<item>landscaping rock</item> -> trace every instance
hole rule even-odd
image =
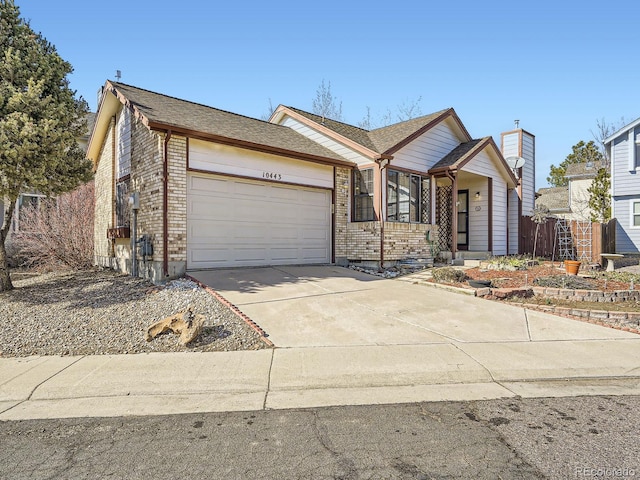
[[[157,336],[166,332],[171,331],[176,334],[180,335],[179,341],[182,345],[186,345],[194,340],[201,332],[204,324],[205,316],[198,314],[194,315],[190,306],[185,310],[155,323],[148,327],[145,338],[148,343]]]

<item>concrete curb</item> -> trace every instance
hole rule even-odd
[[[622,331],[638,334],[640,335],[640,321],[638,322],[639,328],[635,328],[631,326],[612,323],[606,320],[618,321],[631,318],[634,321],[636,317],[640,317],[640,314],[633,312],[604,311],[596,310],[580,309],[557,306],[545,306],[534,304],[521,303],[523,304],[511,304],[515,306],[521,305],[523,309],[528,309],[594,324]],[[410,283],[447,290],[452,292],[475,296],[484,300],[502,303],[503,298],[508,298],[509,294],[502,297],[489,298],[492,291],[499,290],[513,290],[515,293],[524,291],[521,289],[492,289],[488,288],[480,289],[468,289],[418,280]]]
[[[255,322],[251,318],[245,314],[235,305],[230,302],[220,294],[190,275],[186,274],[185,278],[197,284],[206,291],[217,299],[221,303],[226,306],[235,314],[240,318],[259,334],[261,339],[270,347],[276,347],[268,338],[268,334]]]

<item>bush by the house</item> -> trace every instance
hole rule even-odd
[[[84,269],[93,265],[94,212],[94,183],[90,182],[73,191],[44,201],[37,207],[28,207],[20,211],[20,231],[13,234],[13,245],[16,250],[15,255],[21,259],[21,266],[36,268],[42,270],[73,269]]]
[[[432,274],[435,281],[439,283],[459,283],[463,282],[467,279],[467,275],[463,271],[456,269],[452,267],[444,267],[440,268],[434,269]]]

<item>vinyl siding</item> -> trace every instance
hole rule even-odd
[[[634,202],[640,202],[640,195],[626,197],[613,199],[613,214],[617,220],[616,227],[616,253],[639,253],[640,249],[640,227],[633,227],[631,214]]]
[[[489,211],[488,184],[487,179],[482,177],[473,176],[467,181],[460,181],[459,189],[468,189],[469,193],[469,250],[474,251],[489,251],[488,238],[488,215]],[[476,192],[480,192],[480,199],[475,198]]]
[[[494,177],[493,184],[493,246],[492,255],[505,255],[508,253],[507,248],[507,186],[503,179],[499,177]]]
[[[287,116],[281,124],[290,128],[302,135],[332,151],[350,161],[354,162],[359,165],[368,164],[372,162],[372,159],[346,146],[323,134],[296,120]]]
[[[507,255],[507,188],[504,180],[494,161],[486,152],[482,151],[470,162],[464,168],[464,172],[474,174],[493,179],[493,255]],[[481,188],[470,192],[470,229],[473,238],[479,243],[476,245],[470,245],[470,249],[482,250],[481,245],[485,245],[484,249],[488,249],[487,238],[488,218],[487,214],[488,203],[484,206],[480,204],[481,209],[478,213],[474,211],[476,204],[473,200],[476,191],[484,192]],[[482,179],[486,198],[488,194],[486,178]],[[485,240],[476,239],[475,235],[483,235]]]
[[[424,172],[428,171],[433,165],[439,161],[459,145],[462,139],[458,138],[451,127],[447,122],[441,122],[418,138],[413,141],[396,152],[391,163],[395,167]]]
[[[519,134],[515,132],[513,133],[505,134],[502,138],[503,148],[502,152],[504,157],[519,156],[520,152],[519,145]]]
[[[522,156],[525,160],[525,164],[522,168],[522,199],[523,203],[522,208],[523,215],[530,215],[535,205],[535,141],[534,137],[522,131]]]
[[[518,204],[519,198],[516,190],[514,189],[508,192],[508,232],[509,236],[508,243],[508,254],[519,254],[519,214]]]
[[[118,134],[117,145],[117,157],[118,157],[116,178],[121,178],[131,174],[131,121],[130,110],[127,108],[122,108],[117,121],[117,130]]]
[[[640,190],[640,173],[636,170],[630,171],[629,157],[632,153],[632,148],[635,147],[634,143],[629,141],[629,136],[626,132],[613,141],[612,152],[613,177],[612,185],[613,189],[612,196],[620,196],[637,194]],[[640,131],[635,133],[640,135]]]
[[[591,217],[591,210],[588,205],[589,199],[589,195],[588,190],[594,179],[581,179],[579,180],[571,180],[569,183],[569,188],[570,208],[573,214],[572,218],[583,221],[589,221]]]
[[[225,174],[270,181],[327,188],[333,188],[333,168],[329,166],[282,157],[275,155],[237,148],[219,144],[192,139],[189,143],[189,168],[201,171]]]

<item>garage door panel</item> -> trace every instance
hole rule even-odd
[[[299,253],[297,248],[271,248],[271,260],[274,262],[294,262],[298,260]]]
[[[228,194],[231,187],[232,187],[227,180],[210,177],[190,176],[189,184],[191,192],[195,193],[199,192],[203,192],[206,194],[210,194],[221,193]]]
[[[303,263],[329,263],[331,256],[331,191],[240,179],[190,174],[189,189],[187,194],[188,230],[188,268],[205,268]]]
[[[302,240],[316,240],[321,243],[326,242],[330,238],[327,231],[323,229],[319,228],[308,228],[302,231]]]
[[[236,180],[234,181],[233,190],[234,195],[239,198],[253,198],[254,200],[257,198],[262,198],[266,196],[268,187],[265,185],[245,182]]]
[[[252,262],[256,261],[263,262],[267,257],[267,249],[254,246],[245,247],[241,246],[236,246],[234,249],[235,256],[234,260],[237,262]]]
[[[291,201],[296,202],[298,201],[299,193],[298,191],[292,188],[283,188],[275,186],[271,188],[271,198],[276,199],[285,200],[291,202]]]
[[[229,249],[223,248],[207,248],[203,246],[201,247],[197,247],[190,250],[189,260],[192,262],[207,262],[211,264],[224,264],[229,256],[230,252]]]
[[[328,253],[329,253],[327,249],[319,248],[314,249],[312,248],[304,248],[302,252],[303,258],[310,262],[316,262],[314,261],[320,262],[327,257]]]

